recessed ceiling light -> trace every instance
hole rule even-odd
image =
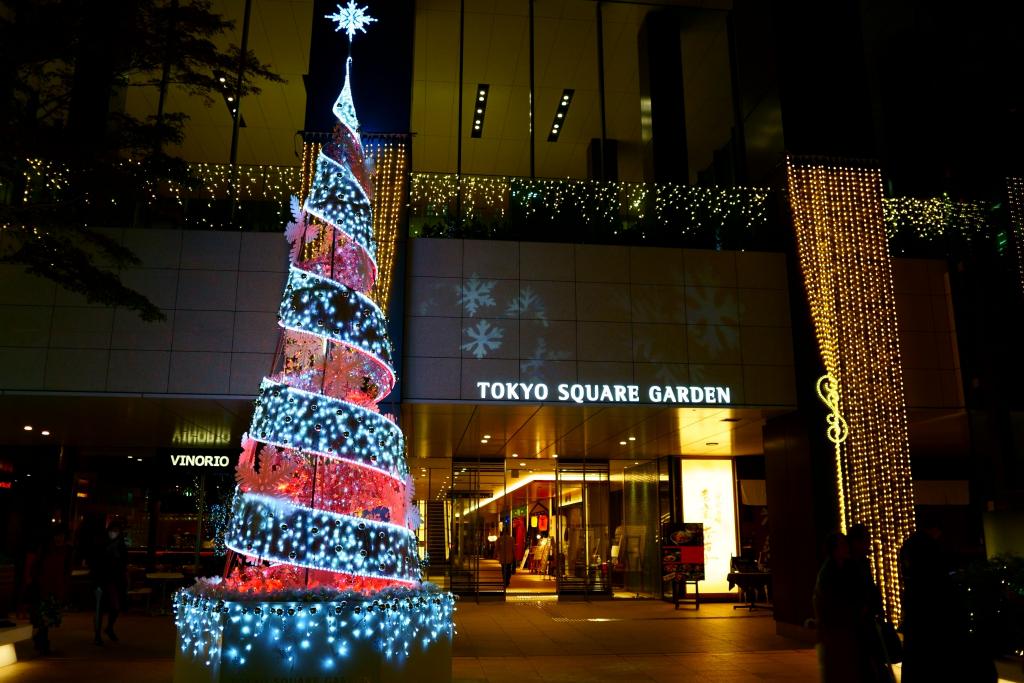
[[[485,439],[490,439],[492,435],[486,434],[482,437]]]
[[[33,429],[34,428],[30,425],[26,425],[23,427],[24,431],[32,431]]]
[[[550,457],[554,458],[558,458],[560,456],[556,453],[555,453]]]
[[[44,436],[48,436],[50,435],[50,431],[48,430],[43,430],[39,433]]]
[[[631,436],[627,438],[629,439],[627,440],[631,441],[635,441],[636,439],[636,437],[635,436]]]
[[[487,444],[488,443],[488,439],[481,439],[481,443],[483,444]]]
[[[477,89],[478,93],[478,102],[473,120],[473,128],[470,134],[471,138],[480,138],[482,135],[482,125],[484,121],[487,99],[489,88],[489,84],[479,84]]]
[[[567,115],[573,93],[573,89],[564,89],[562,97],[558,103],[554,116],[551,129],[547,141],[550,142],[557,142],[559,138],[560,132]]]
[[[520,462],[519,465],[521,467],[525,467],[525,463],[524,462]]]
[[[627,441],[620,441],[619,444],[622,445],[627,445]]]
[[[634,461],[634,465],[638,465],[639,463],[639,461]]]
[[[519,457],[517,453],[512,453],[511,457],[513,458],[517,458]]]

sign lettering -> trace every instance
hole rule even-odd
[[[230,464],[230,457],[226,455],[202,455],[180,454],[172,454],[170,457],[172,465],[182,467],[228,467]]]
[[[709,404],[731,404],[731,388],[726,386],[668,385],[650,385],[641,390],[641,386],[633,384],[603,384],[561,383],[554,388],[554,400],[559,402],[588,403],[616,403]],[[483,400],[512,401],[547,401],[552,394],[546,383],[500,382],[477,381],[478,397]]]

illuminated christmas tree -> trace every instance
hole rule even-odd
[[[174,680],[243,680],[253,675],[358,676],[371,680],[450,680],[453,596],[421,582],[415,530],[419,522],[400,429],[391,416],[379,413],[378,404],[396,384],[385,316],[367,295],[377,278],[371,206],[371,176],[361,143],[350,87],[351,56],[347,59],[345,83],[333,109],[338,121],[332,142],[323,146],[304,206],[293,200],[294,221],[285,232],[292,245],[290,267],[280,312],[282,339],[274,373],[263,380],[237,469],[238,486],[224,540],[231,555],[223,578],[201,580],[176,596],[175,607],[179,638]],[[352,38],[374,20],[351,0],[330,17]]]

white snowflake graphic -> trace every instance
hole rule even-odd
[[[474,327],[465,328],[464,332],[472,340],[461,345],[462,350],[470,351],[477,359],[483,358],[491,351],[496,350],[501,347],[504,334],[504,329],[492,325],[486,320],[479,320]]]
[[[520,366],[521,376],[525,379],[533,381],[538,381],[546,379],[545,374],[545,365],[547,360],[565,360],[571,355],[566,351],[549,351],[544,337],[539,337],[536,342],[535,348],[531,358],[521,361]]]
[[[497,281],[482,281],[474,273],[465,283],[457,288],[459,303],[464,305],[468,315],[474,316],[480,308],[494,306],[496,302],[492,294]]]
[[[688,295],[693,303],[689,308],[687,323],[693,325],[704,325],[705,327],[696,339],[701,346],[709,350],[716,351],[734,347],[738,341],[738,331],[735,326],[738,322],[732,312],[716,301],[717,288],[698,287],[689,289]]]
[[[350,0],[346,6],[338,5],[336,13],[332,15],[325,15],[325,17],[334,21],[338,24],[335,30],[340,31],[344,30],[347,34],[350,40],[354,37],[356,30],[365,33],[365,27],[369,24],[375,22],[376,18],[369,16],[366,12],[367,8],[358,6],[353,0]]]
[[[664,364],[659,364],[655,374],[655,376],[662,385],[676,385],[682,383],[674,371]]]
[[[506,315],[522,317],[526,314],[532,314],[532,317],[540,321],[544,327],[548,327],[548,323],[542,301],[538,295],[529,287],[525,287],[520,290],[518,295],[510,301],[506,309]]]

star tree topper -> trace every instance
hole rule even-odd
[[[349,0],[348,4],[344,6],[338,4],[336,13],[331,15],[325,15],[325,17],[334,21],[338,24],[336,31],[346,30],[350,42],[357,31],[365,33],[365,29],[367,25],[376,21],[376,18],[369,16],[366,12],[367,8],[358,6],[354,0]]]

